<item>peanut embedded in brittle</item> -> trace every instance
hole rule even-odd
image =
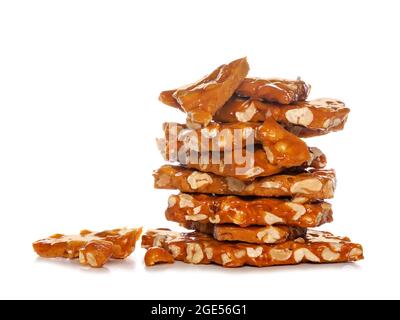
[[[111,258],[113,249],[113,243],[108,241],[95,240],[90,242],[83,248],[79,250],[79,262],[84,265],[88,265],[95,268],[101,267]]]
[[[156,264],[165,263],[174,263],[174,257],[166,250],[160,247],[152,247],[147,250],[147,251],[145,255],[145,262],[146,266],[152,266]]]

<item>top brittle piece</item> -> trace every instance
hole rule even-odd
[[[306,100],[310,91],[311,86],[300,80],[270,79],[245,78],[236,90],[236,94],[241,97],[246,97],[254,99],[283,104],[288,104]],[[175,90],[168,90],[162,92],[159,97],[159,100],[165,104],[182,110],[182,107],[174,97]]]
[[[324,98],[308,101],[298,102],[288,105],[284,105],[264,102],[252,99],[245,99],[234,96],[215,114],[214,121],[225,123],[248,122],[262,122],[267,118],[271,116],[288,130],[299,137],[307,137],[323,135],[330,132],[342,130],[346,122],[350,109],[346,108],[344,103],[336,99]]]
[[[141,228],[137,229],[117,229],[100,232],[93,232],[86,230],[81,231],[79,235],[70,235],[56,234],[45,239],[39,240],[33,243],[33,248],[38,255],[45,258],[55,258],[59,257],[72,259],[79,258],[81,264],[87,264],[93,267],[102,267],[110,258],[119,259],[123,259],[127,257],[134,251],[136,242],[140,236],[141,232]]]
[[[226,103],[246,76],[249,70],[249,66],[246,58],[242,58],[225,65],[220,66],[210,74],[198,81],[187,86],[175,90],[171,98],[172,90],[160,93],[160,100],[170,105],[172,104],[186,112],[188,117],[188,122],[195,123],[202,125],[207,125],[211,120],[216,111]],[[174,103],[173,98],[177,101],[177,104]]]

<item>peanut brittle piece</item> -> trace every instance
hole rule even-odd
[[[202,79],[194,83],[176,90],[173,95],[177,102],[186,113],[188,117],[188,121],[202,125],[207,125],[211,120],[216,111],[225,104],[246,76],[249,70],[249,66],[246,58],[242,58],[225,65],[220,66],[210,74]],[[171,104],[175,104],[169,96],[170,91],[160,93],[160,100]]]
[[[154,185],[156,189],[177,189],[182,192],[193,193],[200,193],[224,195],[258,196],[261,197],[290,197],[304,200],[303,203],[314,200],[324,199],[328,199],[333,197],[336,184],[336,178],[334,170],[317,170],[309,169],[297,174],[281,174],[263,178],[259,178],[251,182],[246,182],[230,177],[222,177],[209,173],[205,173],[179,166],[166,165],[155,171],[153,175],[155,180]]]
[[[324,98],[308,101],[297,102],[289,105],[284,105],[264,102],[252,99],[246,99],[233,96],[215,115],[213,120],[224,123],[247,122],[261,122],[271,116],[288,130],[294,134],[301,137],[308,137],[326,134],[330,132],[342,130],[347,120],[350,109],[346,107],[344,103],[336,99]]]
[[[276,102],[282,104],[289,104],[294,102],[306,100],[312,87],[301,80],[273,79],[246,78],[240,85],[236,92],[237,95],[243,97],[249,97],[254,99],[263,100],[271,102]]]
[[[256,244],[273,244],[282,243],[286,241],[293,240],[301,237],[305,237],[307,228],[305,228],[281,225],[273,226],[261,226],[241,227],[230,224],[216,224],[192,222],[187,222],[180,225],[186,228],[214,236],[212,237],[219,241],[237,241]]]
[[[167,230],[163,230],[150,230],[142,237],[142,247],[147,248],[155,246],[161,247],[169,251],[175,260],[193,264],[209,264],[213,263],[227,267],[238,267],[246,265],[261,267],[280,265],[290,265],[309,262],[314,263],[329,263],[357,261],[363,259],[363,250],[360,244],[352,243],[348,237],[337,237],[328,232],[324,232],[312,230],[308,230],[306,238],[300,238],[293,241],[289,241],[279,244],[252,244],[240,242],[236,242],[232,243],[215,240],[211,236],[201,233],[196,232],[188,233],[180,233]]]
[[[182,193],[177,195],[171,195],[168,200],[168,207],[165,213],[167,220],[180,223],[195,222],[206,224],[210,223],[217,224],[234,224],[240,227],[274,225],[281,224],[306,228],[309,227],[317,227],[325,223],[333,221],[331,204],[324,202],[309,203],[303,204],[287,200],[274,198],[263,198],[228,196],[215,196],[204,194],[190,194]]]
[[[293,156],[292,160],[283,157],[279,160],[275,158],[272,152],[269,148],[263,148],[260,146],[252,146],[245,149],[237,149],[232,151],[222,152],[217,151],[205,153],[198,153],[184,148],[171,153],[174,147],[172,147],[167,143],[165,149],[166,153],[162,152],[165,159],[171,162],[178,162],[186,167],[209,173],[227,177],[233,177],[245,181],[251,181],[258,177],[264,177],[273,175],[284,171],[288,169],[295,170],[304,169],[310,167],[318,169],[324,168],[326,164],[326,157],[318,148],[308,148],[308,160],[303,162],[298,161],[303,157]],[[276,153],[283,153],[279,151]]]
[[[184,148],[187,150],[192,150],[198,152],[221,151],[229,151],[237,149],[243,149],[248,145],[261,144],[261,142],[255,139],[255,131],[262,125],[259,123],[227,123],[223,124],[212,122],[204,128],[192,129],[187,126],[189,125],[170,122],[163,123],[164,138],[160,139],[164,146],[176,143],[176,149]]]
[[[40,257],[49,258],[63,258],[74,259],[79,258],[81,264],[88,265],[92,267],[102,267],[110,258],[117,259],[122,259],[126,258],[134,251],[136,242],[141,235],[142,229],[117,229],[100,232],[93,232],[86,230],[81,231],[79,235],[70,235],[56,234],[48,238],[37,241],[32,244],[35,251]]]
[[[164,123],[163,127],[165,139],[160,141],[160,147],[163,154],[166,155],[167,161],[169,155],[177,155],[181,152],[194,151],[201,153],[213,151],[231,151],[237,149],[243,149],[249,146],[256,144],[262,145],[266,153],[268,160],[271,164],[277,165],[288,168],[301,165],[310,160],[311,156],[308,148],[304,141],[282,128],[271,116],[264,121],[262,125],[255,123],[241,123],[221,124],[213,122],[206,127],[201,129],[190,129],[185,125],[173,123]]]
[[[286,169],[270,163],[264,150],[260,148],[256,148],[253,152],[248,150],[239,150],[222,153],[218,153],[218,159],[213,158],[216,153],[198,154],[194,154],[193,157],[189,156],[178,159],[183,166],[201,171],[227,177],[233,177],[245,181],[251,181],[258,177],[269,176],[279,173]]]
[[[301,80],[273,79],[245,78],[236,90],[237,96],[272,102],[283,104],[289,104],[300,101],[306,100],[312,87]],[[169,106],[182,109],[178,102],[174,97],[175,90],[169,90],[161,92],[159,99],[160,101]]]

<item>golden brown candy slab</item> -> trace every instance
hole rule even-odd
[[[333,221],[331,205],[327,202],[307,203],[302,204],[287,200],[274,198],[260,198],[229,196],[216,196],[204,194],[192,194],[182,193],[177,195],[170,195],[168,202],[168,207],[165,213],[167,220],[181,223],[192,222],[220,224],[233,224],[241,227],[254,226],[277,225],[277,224],[301,227],[317,227],[325,223]]]
[[[176,143],[171,146],[168,142],[160,147],[161,153],[167,161],[173,162],[177,162],[189,168],[208,173],[212,173],[220,176],[237,178],[244,181],[251,181],[258,177],[264,177],[273,175],[284,171],[288,169],[297,170],[305,169],[310,167],[318,169],[324,168],[326,164],[326,156],[317,148],[306,148],[307,153],[303,155],[295,155],[291,158],[288,156],[293,152],[289,151],[285,152],[279,151],[275,152],[281,154],[286,153],[286,156],[277,159],[268,147],[264,148],[258,145],[244,149],[238,149],[225,152],[213,151],[215,152],[200,153],[184,148],[176,148]]]
[[[204,128],[193,129],[189,128],[187,124],[180,124],[171,122],[167,122],[163,124],[164,139],[163,142],[170,145],[176,141],[177,143],[176,149],[184,148],[198,152],[221,151],[228,151],[245,148],[249,144],[261,144],[260,141],[255,140],[255,131],[262,125],[259,123],[224,123],[226,124],[212,122]]]
[[[253,244],[238,242],[233,243],[218,241],[208,235],[196,232],[188,233],[180,233],[167,230],[150,230],[142,237],[142,247],[147,248],[157,246],[169,251],[175,260],[193,264],[209,264],[213,263],[227,267],[240,267],[246,265],[261,267],[280,265],[290,265],[309,262],[314,263],[331,263],[357,261],[363,259],[363,250],[361,245],[351,242],[349,238],[333,236],[331,233],[312,230],[308,231],[305,239],[301,238],[280,244],[269,245],[265,244]]]
[[[300,80],[274,79],[246,78],[240,85],[236,92],[237,95],[243,97],[249,97],[254,99],[263,100],[271,102],[276,102],[282,104],[288,104],[300,101],[306,100],[310,91],[311,86]]]
[[[245,97],[254,99],[283,104],[289,104],[300,101],[304,101],[308,96],[311,88],[312,87],[301,80],[271,79],[245,78],[237,89],[236,94],[241,97]],[[160,95],[159,100],[165,104],[176,108],[181,109],[179,104],[174,97],[175,90],[168,90],[162,92]]]
[[[228,224],[217,224],[193,222],[187,222],[180,225],[186,228],[211,235],[213,238],[219,241],[236,241],[257,244],[273,244],[282,243],[289,240],[294,240],[301,237],[305,237],[306,233],[306,228],[281,225],[271,226],[260,226],[240,227],[236,225]]]
[[[262,122],[267,118],[271,116],[288,130],[297,136],[304,137],[314,136],[326,134],[330,132],[342,130],[347,120],[350,109],[346,107],[344,103],[338,100],[329,98],[324,98],[308,101],[297,102],[289,105],[284,105],[264,102],[252,99],[247,99],[233,96],[215,115],[213,120],[224,123],[247,122]]]
[[[126,229],[117,229],[100,232],[93,232],[86,230],[81,231],[79,235],[70,235],[56,234],[48,238],[37,241],[33,243],[33,248],[38,255],[45,258],[63,258],[74,259],[79,258],[81,264],[89,265],[92,267],[102,267],[110,258],[119,259],[123,259],[127,257],[134,251],[136,242],[139,239],[142,229]]]
[[[301,165],[310,160],[311,156],[308,148],[304,141],[281,127],[271,116],[265,120],[263,124],[251,123],[234,123],[228,124],[210,123],[206,128],[191,129],[186,125],[174,123],[164,123],[163,127],[164,133],[164,145],[161,145],[161,151],[168,156],[171,152],[178,155],[178,152],[193,151],[201,153],[213,151],[224,151],[226,152],[239,149],[243,149],[251,145],[262,145],[269,161],[272,164],[288,168]]]
[[[213,153],[201,154],[194,154],[192,159],[190,156],[179,159],[181,164],[185,166],[202,172],[215,174],[220,176],[237,178],[237,179],[245,181],[251,181],[258,177],[270,176],[281,172],[288,169],[269,162],[266,152],[261,147],[256,147],[254,151],[250,151],[245,149],[222,153],[219,154],[219,160],[214,160],[215,154]],[[302,164],[301,167],[305,168],[314,163],[313,161],[311,164],[307,163]]]
[[[219,108],[223,106],[228,99],[232,96],[234,92],[246,76],[249,70],[249,66],[246,58],[242,58],[225,65],[220,66],[210,74],[198,81],[194,83],[176,90],[172,95],[179,105],[187,114],[189,121],[195,123],[202,125],[207,125],[212,119],[212,117]],[[160,100],[168,103],[169,105],[174,104],[167,91],[160,94]]]
[[[200,193],[224,195],[256,196],[263,197],[279,197],[304,198],[302,202],[323,199],[329,199],[333,197],[336,183],[335,171],[331,170],[306,170],[303,172],[295,174],[281,174],[263,178],[259,178],[250,182],[246,182],[230,177],[223,177],[190,169],[180,166],[165,165],[153,173],[154,179],[154,185],[156,189],[176,189],[186,193]]]

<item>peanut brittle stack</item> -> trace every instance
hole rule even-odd
[[[246,78],[249,68],[246,57],[221,66],[207,76],[192,84],[178,89],[165,91],[160,94],[160,101],[187,114],[186,124],[163,123],[164,137],[158,140],[159,148],[165,159],[172,164],[163,166],[154,172],[155,189],[176,189],[181,192],[170,196],[165,214],[167,220],[176,222],[191,231],[180,233],[166,229],[148,230],[142,238],[142,246],[147,249],[145,261],[148,266],[160,263],[171,263],[176,260],[197,264],[215,263],[225,267],[286,265],[306,262],[323,263],[357,261],[364,258],[361,245],[351,242],[349,238],[335,236],[330,233],[313,229],[333,220],[331,204],[325,200],[333,198],[336,184],[335,171],[325,169],[327,160],[322,151],[313,146],[308,146],[301,138],[324,135],[344,128],[349,111],[341,101],[334,99],[307,100],[311,86],[300,80]]]

